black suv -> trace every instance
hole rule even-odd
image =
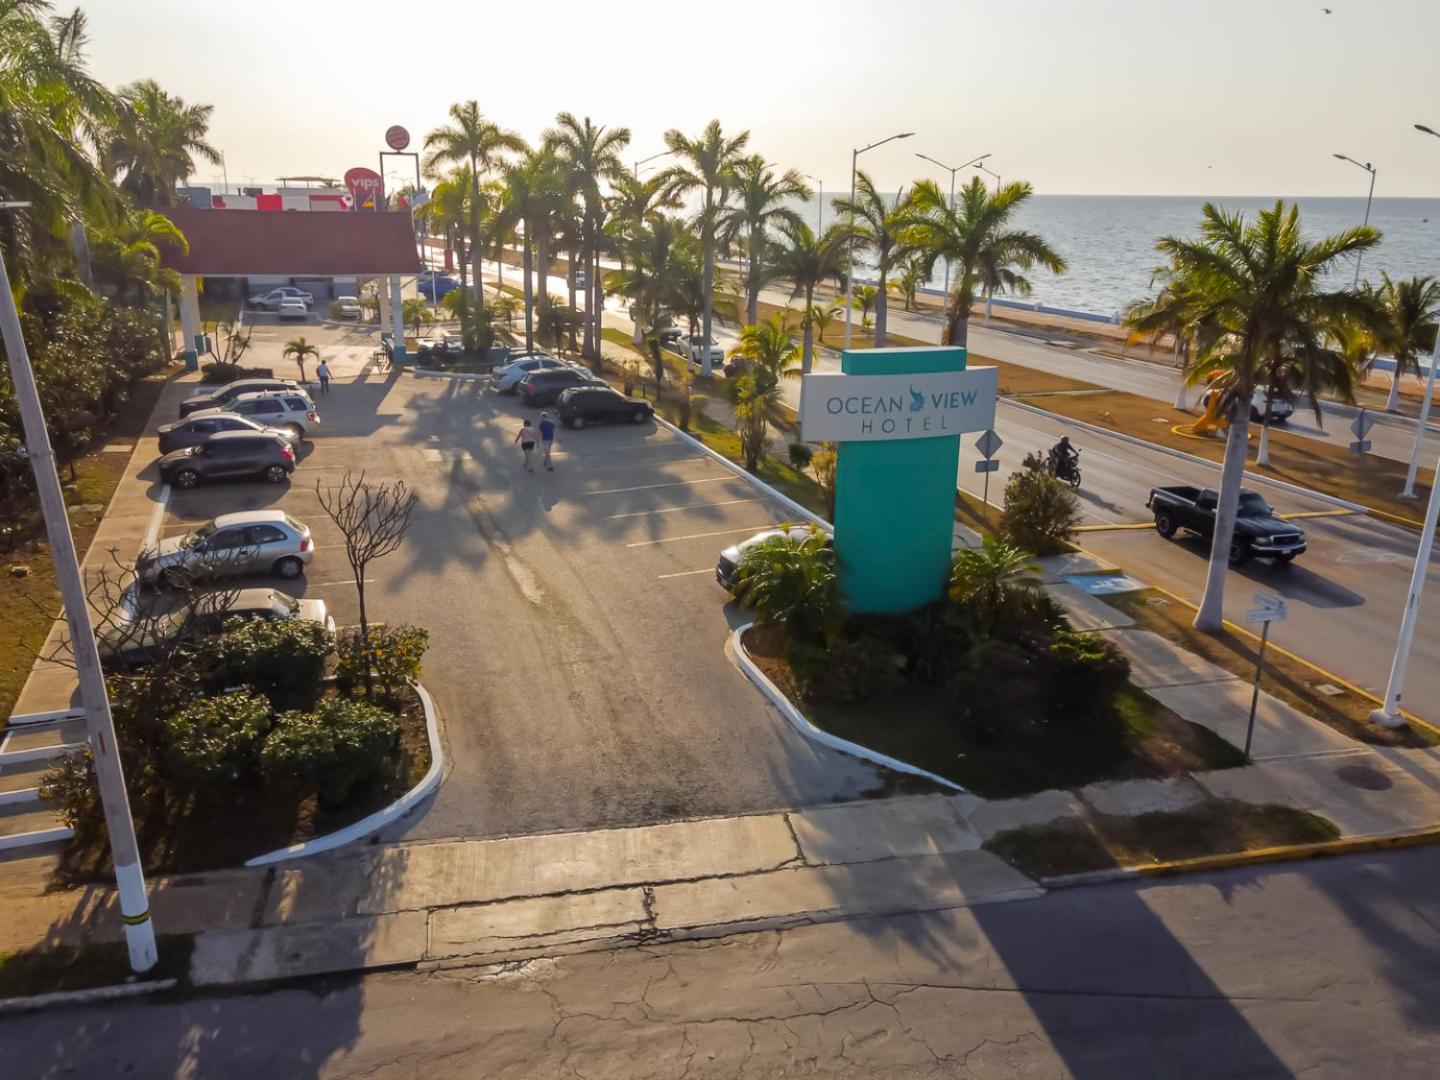
[[[225,407],[243,394],[259,392],[290,392],[303,390],[296,381],[273,378],[253,378],[234,381],[213,391],[184,399],[179,405],[179,414],[182,418],[198,410]]]
[[[192,488],[199,483],[225,479],[248,479],[261,478],[272,483],[284,482],[295,468],[296,456],[291,444],[283,437],[241,431],[217,432],[199,445],[175,451],[160,458],[159,467],[162,481],[182,489]]]
[[[584,368],[568,368],[541,370],[530,373],[519,383],[518,392],[522,400],[528,405],[536,407],[552,404],[557,400],[561,392],[572,387],[605,385],[598,377]]]
[[[591,423],[604,422],[621,422],[642,423],[652,415],[653,407],[648,401],[628,397],[607,386],[586,387],[580,386],[564,390],[558,397],[558,417],[570,428],[581,428]]]
[[[255,433],[284,434],[279,429],[269,428],[249,417],[226,413],[217,413],[212,415],[198,416],[159,426],[158,433],[159,448],[162,455],[204,442],[216,433],[223,431],[243,431]]]

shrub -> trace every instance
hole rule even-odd
[[[796,640],[815,642],[829,635],[839,619],[842,601],[838,580],[836,556],[827,534],[812,526],[809,530],[776,536],[755,544],[746,551],[735,574],[735,594],[740,603],[754,612],[760,626],[784,625]]]
[[[808,444],[799,440],[788,443],[788,455],[790,463],[796,470],[801,472],[810,467],[814,457],[814,449]]]
[[[990,742],[1005,737],[1029,737],[1043,718],[1036,706],[1040,691],[1037,666],[1033,656],[1016,643],[986,639],[972,649],[963,668],[948,681],[947,688],[955,704],[956,718],[967,738]]]
[[[858,703],[904,690],[906,659],[901,653],[879,638],[863,634],[822,652],[813,646],[801,645],[798,652],[790,655],[791,667],[803,679],[807,695],[813,700],[844,704]]]
[[[167,776],[183,786],[197,788],[212,784],[234,783],[253,774],[262,740],[271,726],[272,713],[269,701],[248,689],[214,697],[197,699],[163,721],[164,759]]]
[[[63,823],[73,829],[79,842],[87,845],[103,836],[104,822],[103,808],[89,748],[62,756],[51,770],[44,775],[39,784],[39,796],[45,802],[53,804]]]
[[[315,786],[323,802],[333,805],[343,802],[357,784],[369,781],[383,772],[398,744],[399,724],[395,716],[372,704],[332,698],[322,703],[314,712],[289,711],[281,715],[266,739],[260,754],[261,772],[268,781],[283,790],[298,790]]]
[[[934,603],[910,613],[900,620],[900,646],[908,659],[908,670],[914,679],[930,685],[942,683],[966,668],[975,643],[975,629],[973,621],[963,609],[948,603]]]
[[[1038,602],[1041,592],[1033,576],[1035,568],[1028,553],[1006,542],[987,535],[979,548],[960,548],[954,553],[948,593],[951,600],[964,606],[981,634],[989,635],[1012,625]]]
[[[1013,473],[1006,486],[1001,528],[1010,543],[1041,556],[1063,551],[1072,540],[1080,520],[1079,501],[1071,489],[1047,471],[1045,459],[1036,452],[1025,456],[1022,470]]]
[[[209,362],[201,366],[201,374],[206,383],[226,383],[241,379],[274,377],[272,368],[246,367],[234,364],[219,362]]]
[[[428,647],[428,632],[422,628],[402,625],[393,627],[371,627],[369,632],[370,644],[368,655],[371,668],[378,678],[384,695],[393,700],[405,683],[419,678],[422,658]],[[359,632],[343,635],[338,644],[336,675],[338,685],[348,693],[363,685],[366,653]]]
[[[835,511],[836,487],[836,472],[838,460],[837,444],[825,441],[812,456],[811,469],[825,501],[827,519],[833,520]]]
[[[1061,718],[1091,719],[1115,716],[1110,706],[1115,696],[1127,683],[1131,670],[1128,660],[1110,642],[1092,634],[1059,629],[1050,642],[1045,659],[1048,669],[1046,681],[1051,715]]]
[[[266,696],[277,710],[307,705],[315,700],[327,657],[334,647],[324,626],[311,620],[237,620],[228,620],[222,633],[202,641],[197,648],[195,662],[206,685],[214,690],[248,685]]]

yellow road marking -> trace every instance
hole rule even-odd
[[[1135,530],[1154,529],[1153,522],[1135,523],[1098,524],[1078,526],[1074,531],[1079,532],[1095,532],[1125,530]]]
[[[1349,509],[1339,508],[1330,510],[1284,513],[1275,515],[1284,520],[1290,520],[1333,517],[1354,516],[1364,512]]]

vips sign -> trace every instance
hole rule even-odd
[[[362,167],[353,167],[344,174],[344,183],[351,193],[357,208],[377,209],[383,200],[383,179],[373,170]]]
[[[947,372],[887,375],[809,374],[803,377],[800,413],[802,437],[806,442],[855,442],[934,438],[988,430],[993,425],[998,387],[998,368],[977,367]]]

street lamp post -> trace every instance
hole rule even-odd
[[[976,167],[994,178],[996,182],[995,189],[998,195],[1001,185],[1001,175],[982,164],[977,163]],[[993,306],[993,293],[987,286],[986,297],[986,306],[985,317],[987,325],[991,321]]]
[[[852,166],[850,176],[850,204],[849,222],[852,232],[847,241],[846,293],[846,315],[844,337],[844,347],[848,350],[851,344],[854,265],[853,252],[854,247],[853,226],[856,171],[859,155],[889,142],[910,137],[915,133],[906,132],[894,135],[857,149],[852,149]]]
[[[671,154],[673,151],[666,150],[650,156],[646,158],[635,161],[633,167],[633,178],[638,179],[639,171],[641,166],[657,159]]]
[[[0,324],[25,437],[26,452],[33,471],[70,638],[89,735],[89,742],[115,869],[124,932],[132,970],[143,974],[157,963],[156,942],[112,718],[92,625],[87,597],[39,397],[3,257],[0,252]],[[0,202],[0,209],[13,210],[29,204]]]
[[[803,174],[806,178],[814,181],[817,185],[817,238],[823,231],[823,181],[820,179],[809,174]]]
[[[1405,485],[1400,497],[1407,499],[1416,499],[1414,488],[1417,477],[1420,458],[1427,430],[1436,384],[1437,367],[1440,367],[1440,337],[1437,337],[1435,348],[1432,352],[1410,461],[1408,465]],[[1440,139],[1440,134],[1425,125],[1415,124],[1415,129]],[[1440,474],[1434,480],[1435,486],[1440,486]]]
[[[956,174],[965,168],[977,165],[984,160],[990,157],[990,153],[983,154],[960,166],[952,168],[925,154],[915,153],[917,157],[927,161],[950,173],[949,208],[953,215],[955,204],[955,190]],[[947,258],[945,264],[944,293],[948,299],[951,268],[951,261]]]
[[[1367,171],[1370,175],[1369,187],[1364,216],[1362,224],[1368,226],[1368,220],[1370,215],[1377,170],[1368,162],[1363,163],[1344,154],[1336,153],[1332,155],[1337,159],[1348,162]],[[1358,252],[1352,288],[1358,288],[1358,282],[1363,254]]]

